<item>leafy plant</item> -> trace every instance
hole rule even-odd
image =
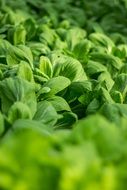
[[[127,4],[126,0],[95,0],[88,1],[80,0],[35,0],[0,0],[0,190],[94,190],[125,190],[127,186],[127,174],[126,170],[127,164],[127,76],[127,23],[126,19],[127,15]]]

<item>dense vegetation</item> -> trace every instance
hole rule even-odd
[[[127,2],[124,0],[74,0],[4,0],[0,0],[0,190],[106,190],[125,190],[127,186],[127,18]]]

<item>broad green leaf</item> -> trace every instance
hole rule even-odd
[[[14,45],[18,45],[21,44],[25,45],[26,39],[26,32],[25,28],[21,25],[20,25],[16,27],[14,33],[13,39],[14,43]]]
[[[93,61],[89,61],[87,64],[85,69],[87,74],[91,76],[91,75],[98,74],[103,73],[101,72],[106,72],[107,70],[107,68],[105,66],[98,62]]]
[[[25,130],[31,131],[35,131],[33,132],[37,131],[41,134],[43,134],[50,135],[50,134],[52,131],[51,127],[49,127],[41,122],[39,121],[32,120],[28,119],[20,119],[16,120],[13,124],[12,129],[14,133],[19,133],[23,132],[23,133],[27,131]]]
[[[103,102],[112,103],[110,104],[114,103],[114,102],[110,94],[106,89],[102,87],[100,90],[100,94]]]
[[[127,45],[126,44],[122,44],[118,46],[118,48],[121,52],[122,55],[121,58],[126,57],[127,57]]]
[[[30,19],[25,20],[23,24],[24,27],[26,31],[26,37],[29,41],[30,40],[34,37],[36,32],[36,28],[35,21],[33,19],[29,18]]]
[[[32,70],[28,63],[24,61],[21,61],[18,67],[18,70],[17,75],[22,78],[30,82],[34,82]]]
[[[36,111],[36,104],[35,89],[34,85],[27,81],[23,79],[16,77],[14,78],[10,78],[4,79],[4,80],[0,82],[0,87],[1,91],[0,92],[0,96],[2,104],[2,109],[3,113],[7,114],[10,108],[16,101],[20,101],[27,104],[31,111],[32,115],[33,116]]]
[[[79,97],[87,92],[92,91],[92,83],[90,81],[86,80],[85,81],[79,82],[72,82],[68,89],[66,93],[66,99],[69,101],[75,100],[76,98],[80,98]]]
[[[96,98],[94,98],[90,103],[87,108],[86,112],[87,116],[89,114],[94,114],[98,111],[100,107],[100,103],[98,99]],[[84,106],[86,104],[86,100],[88,99],[83,98],[83,101],[80,97],[80,102],[83,102]],[[86,96],[86,98],[87,98],[87,97]]]
[[[89,37],[92,42],[96,45],[105,46],[103,47],[107,48],[108,52],[111,52],[113,47],[114,47],[114,43],[113,42],[109,37],[104,34],[100,33],[92,33],[92,35],[91,33]]]
[[[127,74],[123,73],[121,74],[120,74],[116,77],[115,82],[111,90],[111,92],[116,91],[114,90],[119,91],[124,95],[125,95],[127,91]]]
[[[54,43],[57,36],[56,32],[54,32],[56,31],[50,28],[46,25],[41,25],[39,29],[40,31],[40,37],[39,37],[41,42],[44,44],[51,46],[53,46]]]
[[[50,102],[46,101],[43,101],[39,102],[37,106],[37,110],[35,114],[33,119],[39,121],[40,121],[48,126],[52,127],[53,126],[54,126],[57,121],[58,117],[57,113],[55,109]]]
[[[5,57],[8,49],[11,47],[11,43],[10,45],[9,41],[1,39],[0,40],[0,56],[1,56]]]
[[[52,65],[49,59],[47,58],[49,57],[41,56],[40,58],[40,62],[39,67],[40,71],[45,74],[50,78],[52,77],[53,71]]]
[[[83,40],[79,43],[75,45],[73,51],[74,57],[83,63],[87,61],[87,56],[91,49],[92,45],[92,44],[89,40],[85,39],[86,40]]]
[[[111,66],[119,70],[123,65],[123,64],[122,60],[118,57],[115,56],[111,54],[102,53],[98,52],[96,52],[98,53],[94,52],[90,54],[91,56],[91,60],[98,62],[100,62],[102,64],[107,66],[107,68]]]
[[[21,102],[18,102],[18,101],[14,103],[10,108],[8,112],[8,118],[9,122],[13,123],[15,121],[19,119],[32,119],[32,114],[30,108],[27,106],[28,105]]]
[[[43,86],[43,87],[47,87],[51,89],[52,90],[48,91],[50,92],[45,95],[50,96],[54,95],[63,90],[69,86],[71,82],[70,81],[68,78],[61,76],[57,76],[59,77],[55,77],[53,78],[48,80]]]
[[[10,46],[12,47],[8,48],[7,55],[6,60],[7,58],[7,64],[10,66],[15,65],[20,63],[20,61],[25,61],[29,63],[32,68],[33,68],[33,58],[31,50],[26,46],[22,45],[18,45],[17,47],[15,46]]]
[[[69,29],[66,33],[66,39],[69,49],[72,50],[77,43],[78,43],[85,38],[86,34],[86,31],[80,28],[76,27],[75,27],[71,29]]]
[[[124,101],[123,97],[120,91],[114,90],[116,91],[112,91],[111,94],[113,100],[117,103],[121,103],[121,105]]]
[[[28,47],[30,47],[31,51],[32,51],[33,55],[40,57],[40,55],[46,55],[50,52],[50,48],[44,44],[39,42],[35,42],[37,41],[33,42],[31,41],[27,43]],[[39,61],[39,58],[38,59]]]
[[[46,80],[50,80],[49,79],[48,75],[47,75],[39,69],[37,68],[35,68],[34,71],[34,75],[37,75],[42,77],[46,79]]]
[[[73,124],[77,121],[78,117],[77,119],[77,115],[72,112],[65,112],[62,114],[62,118],[60,118],[55,126],[56,130],[58,127],[58,129],[65,128],[72,128]]]
[[[80,62],[77,60],[68,56],[61,55],[60,57],[58,54],[58,58],[57,56],[55,60],[54,58],[53,67],[53,76],[55,77],[60,75],[61,76],[67,77],[68,78],[72,81],[82,81],[87,80],[87,77],[85,71],[84,71],[82,66]]]
[[[40,87],[37,92],[37,98],[38,98],[42,95],[50,92],[51,89],[48,87],[44,87],[42,88]]]
[[[70,107],[64,98],[63,98],[59,96],[53,96],[47,99],[47,101],[51,103],[55,109],[55,110],[59,112],[60,111],[71,111]]]
[[[105,104],[101,107],[101,108],[99,112],[103,115],[109,120],[118,124],[119,125],[120,125],[120,121],[122,117],[127,118],[127,108],[126,104],[120,104],[118,103],[114,104],[116,103],[112,104],[107,103]]]
[[[98,81],[104,84],[105,88],[109,91],[110,91],[114,84],[114,80],[112,78],[111,74],[108,72],[103,72],[99,75],[98,80]]]

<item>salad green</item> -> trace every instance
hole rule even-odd
[[[18,0],[0,0],[0,190],[97,190],[125,190],[127,185],[127,174],[126,170],[127,164],[127,39],[126,35],[127,31],[127,0],[95,0],[88,1],[84,0]]]

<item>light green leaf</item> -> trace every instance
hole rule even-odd
[[[4,80],[0,82],[0,87],[1,91],[0,92],[0,96],[2,104],[2,110],[4,113],[8,113],[8,111],[13,104],[14,103],[17,101],[20,101],[27,104],[31,111],[31,112],[33,116],[36,110],[36,103],[35,90],[35,86],[31,83],[23,79],[16,77],[12,78],[10,78],[4,79]]]
[[[33,68],[33,58],[32,53],[29,47],[22,45],[18,45],[17,47],[15,46],[10,46],[12,47],[8,48],[7,55],[7,59],[6,57],[7,61],[7,64],[10,66],[17,64],[18,64],[22,61],[25,61],[29,63],[32,68]]]
[[[30,82],[34,82],[34,80],[32,70],[28,63],[29,62],[21,61],[18,67],[18,70],[17,75],[22,78]]]
[[[42,122],[28,119],[19,119],[14,122],[12,127],[13,133],[18,133],[19,135],[22,131],[23,134],[25,132],[26,134],[26,131],[33,131],[33,132],[37,131],[40,133],[38,134],[43,134],[47,136],[48,134],[49,136],[52,131],[52,128],[47,126],[48,125],[43,124]]]
[[[72,50],[77,43],[78,43],[85,38],[86,35],[86,31],[80,28],[76,27],[69,29],[66,33],[66,39],[69,49]]]
[[[49,98],[46,100],[52,104],[56,111],[66,111],[64,110],[68,111],[71,111],[70,107],[64,98],[63,98],[59,96],[53,96]]]
[[[85,69],[87,73],[87,74],[91,76],[92,75],[101,73],[107,71],[107,68],[105,66],[98,62],[92,61],[90,60],[87,64]]]
[[[52,65],[48,57],[42,56],[40,58],[39,70],[40,68],[41,72],[45,74],[50,78],[52,77],[53,71]]]
[[[26,39],[26,32],[25,28],[21,25],[17,26],[16,27],[14,33],[13,39],[14,43],[14,45],[16,45],[23,44],[24,46]]]
[[[53,76],[58,76],[60,75],[68,78],[72,81],[82,81],[87,80],[87,77],[85,72],[80,62],[77,60],[71,57],[62,55],[55,58],[57,59],[54,59],[53,64]]]
[[[61,76],[57,76],[59,77],[55,77],[47,81],[43,86],[44,87],[49,87],[51,89],[49,93],[46,94],[46,96],[50,96],[54,95],[63,90],[69,86],[71,82],[70,81],[68,78]]]
[[[111,52],[113,47],[115,46],[113,42],[109,37],[102,33],[93,33],[89,35],[90,40],[96,45],[99,45],[104,47],[107,48],[108,52]]]
[[[107,68],[111,66],[119,70],[123,65],[123,64],[122,60],[118,57],[115,56],[111,54],[96,52],[94,52],[90,54],[91,56],[91,60],[99,62],[103,65],[106,65],[107,67]]]
[[[32,119],[32,114],[30,108],[27,106],[28,105],[21,102],[15,102],[10,108],[8,114],[8,119],[10,123],[12,123],[17,120],[20,119]]]

